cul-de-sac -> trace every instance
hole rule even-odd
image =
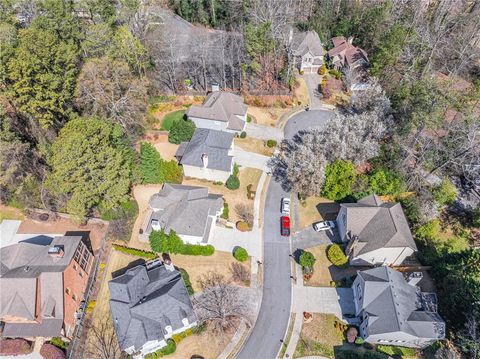
[[[480,359],[480,1],[471,0],[0,0],[0,359]]]

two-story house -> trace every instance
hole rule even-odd
[[[341,71],[342,69],[347,68],[351,70],[361,67],[366,67],[369,63],[367,53],[362,49],[353,45],[353,38],[351,37],[347,39],[342,36],[332,38],[333,48],[328,51],[328,57],[331,62],[336,69]]]
[[[121,350],[137,359],[142,358],[147,354],[152,353],[166,346],[168,340],[175,334],[180,333],[196,325],[197,321],[186,287],[179,271],[175,269],[170,260],[165,260],[163,264],[155,265],[140,265],[127,270],[124,274],[114,278],[109,282],[110,298],[110,308],[118,342]]]
[[[192,177],[216,181],[225,182],[233,172],[234,164],[234,144],[233,139],[235,135],[233,133],[203,128],[197,128],[189,142],[182,142],[176,152],[175,156],[179,162],[183,167],[184,175],[188,177]]]
[[[355,313],[360,323],[359,327],[361,336],[368,342],[374,344],[380,344],[419,348],[423,348],[438,340],[445,339],[445,323],[437,312],[437,301],[435,293],[423,293],[417,285],[422,276],[420,271],[411,274],[407,282],[401,273],[389,267],[384,266],[359,272],[352,286],[354,295]]]
[[[318,34],[314,31],[303,32],[293,35],[293,29],[291,32],[291,52],[293,56],[294,63],[298,70],[305,73],[317,73],[319,69],[324,63],[324,49]]]
[[[222,196],[217,194],[210,194],[207,187],[200,187],[165,183],[161,190],[150,198],[149,205],[149,213],[145,216],[146,220],[142,228],[143,232],[141,236],[142,240],[147,241],[150,234],[153,230],[159,230],[163,229],[167,234],[173,229],[185,243],[196,244],[208,244],[209,238],[219,216],[223,210],[224,202]]]
[[[242,97],[229,92],[214,91],[209,94],[204,102],[201,106],[193,105],[186,111],[187,118],[194,122],[197,128],[207,129],[237,133],[243,132],[246,126],[247,112],[247,107],[244,102]]]
[[[417,248],[400,203],[385,203],[376,195],[370,195],[360,200],[356,203],[344,203],[340,205],[340,210],[336,220],[340,238],[343,242],[347,243],[346,253],[349,258],[351,265],[399,265],[409,256],[416,252]]]
[[[33,235],[29,238],[21,234],[21,239],[15,243],[0,248],[0,320],[3,325],[2,337],[18,337],[29,338],[42,337],[46,338],[60,336],[70,337],[73,333],[77,320],[78,311],[84,296],[93,263],[93,256],[81,236],[59,236],[52,238],[45,236]]]

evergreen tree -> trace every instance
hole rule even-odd
[[[151,144],[146,142],[141,142],[140,158],[141,162],[140,164],[142,179],[142,183],[147,184],[156,184],[164,182],[164,178],[162,178],[161,169],[163,162],[164,162],[161,157],[157,150]]]

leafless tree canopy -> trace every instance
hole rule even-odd
[[[227,282],[223,276],[217,273],[209,272],[200,279],[199,282],[203,292],[193,299],[194,308],[198,318],[201,323],[206,323],[211,326],[214,330],[221,333],[228,332],[235,330],[241,320],[250,323],[251,311],[248,298],[242,290],[243,289]]]
[[[241,284],[247,284],[250,279],[250,273],[247,268],[247,267],[237,262],[233,262],[230,267],[230,273],[231,271],[233,281],[234,281]]]
[[[86,345],[85,355],[90,358],[95,359],[119,359],[125,357],[120,350],[110,316],[91,326],[89,330],[89,339]]]
[[[248,206],[244,204],[240,203],[236,205],[235,206],[235,210],[236,214],[240,217],[242,221],[246,222],[249,226],[253,225],[254,218],[253,214]]]

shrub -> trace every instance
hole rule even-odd
[[[68,348],[68,343],[64,342],[61,338],[57,337],[53,337],[49,342],[50,344],[54,345],[59,348],[63,350],[66,350],[67,346]]]
[[[229,218],[229,207],[227,202],[224,202],[224,205],[223,210],[221,216],[221,218],[228,220]]]
[[[194,290],[192,286],[188,272],[185,269],[181,268],[177,268],[177,269],[180,273],[184,282],[186,288],[189,295],[193,295],[194,294]]]
[[[184,331],[176,334],[172,335],[172,339],[174,340],[177,345],[181,342],[181,340],[193,334],[193,333],[192,329],[188,329]]]
[[[339,200],[344,198],[352,193],[352,187],[355,182],[356,176],[355,168],[352,162],[338,159],[327,165],[325,171],[325,181],[322,190],[322,195],[331,200]]]
[[[112,247],[116,250],[121,252],[124,253],[148,259],[154,259],[157,257],[156,253],[152,252],[129,247],[116,244],[113,244]]]
[[[446,177],[439,186],[434,189],[433,195],[438,204],[442,206],[448,205],[454,202],[457,196],[457,189],[453,183]]]
[[[360,337],[357,337],[355,340],[355,344],[359,345],[363,345],[365,341],[362,337],[358,336]]]
[[[239,137],[242,138],[242,139],[247,137],[247,133],[244,131],[241,132]]]
[[[299,73],[300,75],[304,75],[304,70],[300,70]]]
[[[185,244],[181,249],[179,253],[180,254],[186,255],[203,256],[210,256],[214,254],[215,250],[215,248],[211,245],[201,245]]]
[[[27,354],[31,352],[32,348],[28,341],[19,338],[15,339],[8,339],[2,338],[0,341],[0,355],[18,355]]]
[[[270,140],[267,140],[267,147],[272,148],[276,146],[277,145],[277,141],[272,139],[268,139]]]
[[[173,229],[169,234],[166,234],[163,228],[159,231],[152,231],[149,237],[150,246],[153,251],[159,253],[180,253],[184,244],[183,242]]]
[[[401,193],[405,190],[405,186],[403,180],[398,173],[383,168],[379,168],[374,170],[369,179],[369,193],[375,193],[381,195],[397,195]]]
[[[155,359],[160,358],[164,356],[169,355],[175,352],[176,350],[176,344],[174,340],[172,339],[168,339],[167,341],[167,345],[161,349],[153,353],[152,353],[145,355],[145,359]]]
[[[246,222],[242,221],[238,221],[236,224],[236,227],[239,231],[244,232],[248,231],[250,230],[250,226]]]
[[[250,273],[247,267],[239,263],[235,262],[233,262],[230,267],[230,271],[232,275],[233,280],[238,283],[246,284],[249,282],[250,278]]]
[[[377,345],[376,349],[380,352],[389,355],[397,355],[410,357],[414,357],[416,353],[415,349],[411,348],[397,346],[381,345]]]
[[[327,69],[326,64],[323,64],[319,69],[318,73],[321,75],[325,75],[327,73]]]
[[[170,143],[179,144],[182,142],[190,141],[195,131],[196,127],[194,123],[190,120],[181,120],[173,123],[170,131],[168,136],[168,140]]]
[[[147,184],[155,184],[167,182],[170,183],[181,183],[183,176],[182,168],[177,163],[175,160],[167,161],[163,160],[158,152],[152,144],[146,142],[142,142],[140,152],[140,168],[142,183]]]
[[[339,80],[342,76],[341,72],[335,69],[331,69],[329,72],[331,75],[335,77],[335,79]]]
[[[253,120],[252,119],[250,115],[247,115],[246,122],[249,123]]]
[[[311,252],[305,251],[303,251],[300,256],[299,259],[299,263],[302,267],[307,268],[313,268],[314,264],[316,260],[314,256]]]
[[[337,244],[333,244],[328,246],[327,251],[327,257],[330,262],[334,265],[338,267],[343,267],[347,265],[348,263],[348,258],[344,253],[342,248]]]
[[[43,344],[40,350],[40,355],[45,359],[65,359],[66,357],[65,353],[59,348],[51,344],[47,343]]]
[[[234,252],[233,255],[235,259],[241,262],[243,262],[247,260],[248,258],[248,254],[247,250],[241,247],[237,247]]]
[[[238,177],[233,175],[230,175],[226,182],[226,187],[231,190],[235,190],[239,188],[240,186],[240,181]]]

